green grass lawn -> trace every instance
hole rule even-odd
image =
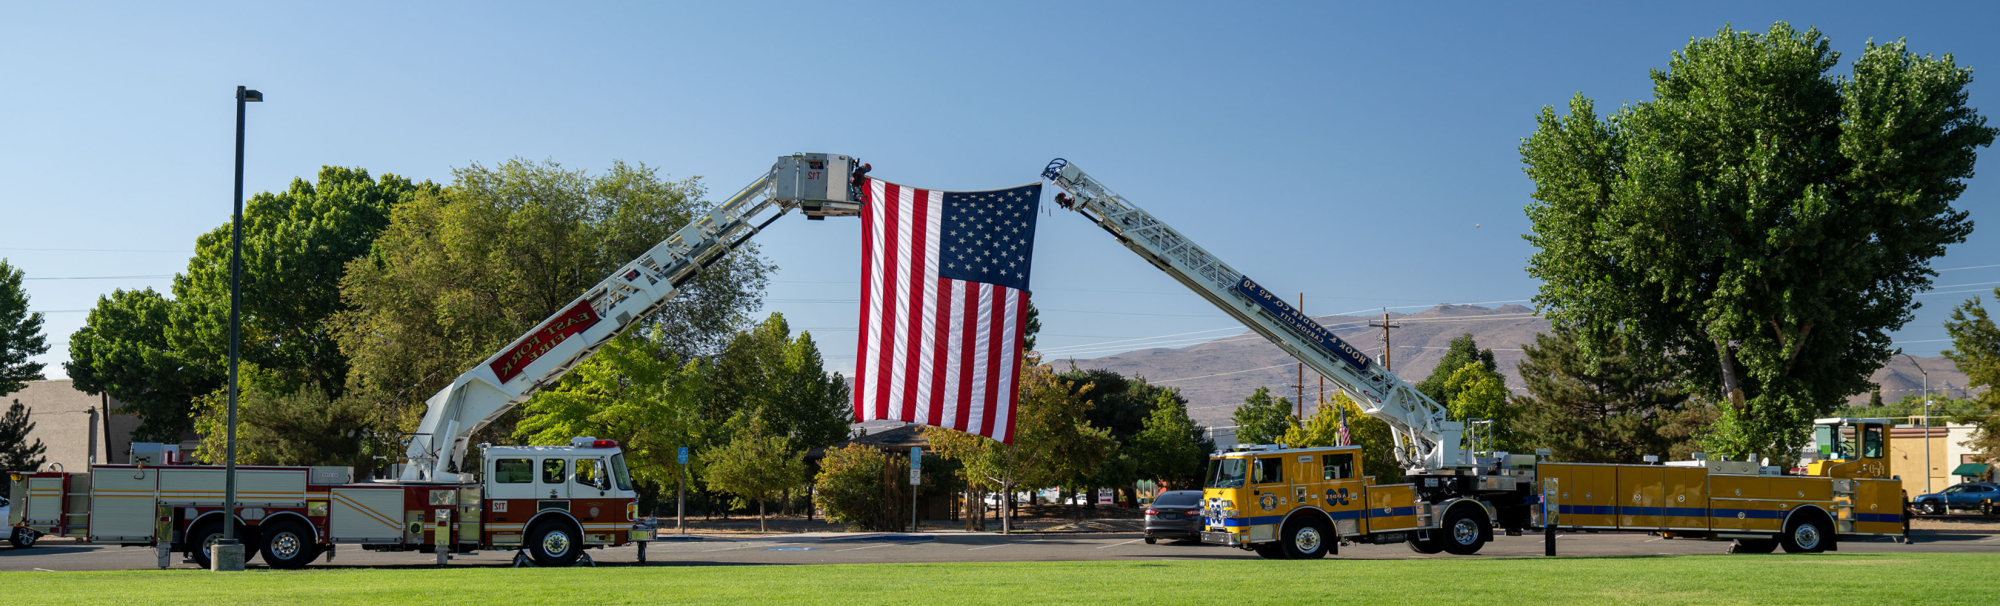
[[[2000,554],[1811,555],[1397,560],[1098,562],[835,565],[813,566],[665,566],[576,569],[444,569],[256,571],[224,575],[192,570],[0,574],[17,601],[34,604],[308,604],[389,603],[410,605],[531,603],[574,604],[724,603],[758,605],[769,603],[1020,604],[1089,603],[1156,604],[1546,604],[1995,604],[2000,591]]]

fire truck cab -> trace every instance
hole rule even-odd
[[[1386,544],[1409,541],[1439,528],[1436,512],[1447,512],[1454,521],[1464,517],[1472,534],[1462,552],[1475,553],[1490,536],[1491,512],[1475,501],[1456,500],[1433,504],[1420,499],[1414,484],[1375,485],[1373,476],[1359,476],[1364,455],[1360,446],[1288,448],[1283,445],[1242,445],[1211,457],[1204,488],[1205,542],[1245,548],[1269,559],[1314,559],[1336,551],[1341,540]]]

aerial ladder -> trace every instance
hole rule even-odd
[[[1460,449],[1464,423],[1447,419],[1446,408],[1425,395],[1249,277],[1231,267],[1170,226],[1108,188],[1068,161],[1059,158],[1048,164],[1042,175],[1067,193],[1057,195],[1058,203],[1087,217],[1141,257],[1333,383],[1360,404],[1362,412],[1387,423],[1395,439],[1393,453],[1399,463],[1413,474],[1452,474],[1455,470],[1476,466],[1471,452]]]
[[[871,167],[847,156],[815,153],[780,157],[768,171],[722,203],[628,263],[501,350],[465,372],[426,400],[427,410],[419,427],[409,440],[400,480],[428,482],[458,482],[472,435],[535,392],[551,386],[606,343],[669,303],[689,281],[780,217],[796,209],[812,220],[859,214],[864,194],[858,184]]]

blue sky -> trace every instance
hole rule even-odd
[[[1275,291],[1305,292],[1310,313],[1529,299],[1537,285],[1525,272],[1528,192],[1515,149],[1539,109],[1583,92],[1607,108],[1649,97],[1648,74],[1691,37],[1711,35],[1726,22],[1759,32],[1777,19],[1822,29],[1850,61],[1867,41],[1904,37],[1921,53],[1950,53],[1980,74],[1970,98],[1990,116],[1999,114],[2000,5],[1888,3],[1395,3],[937,3],[379,3],[109,4],[0,2],[0,254],[28,272],[32,309],[47,311],[52,377],[91,304],[114,288],[168,287],[166,276],[183,269],[195,235],[227,221],[230,201],[234,86],[260,88],[269,101],[250,107],[246,190],[275,190],[328,164],[444,181],[455,167],[521,157],[598,170],[619,159],[657,166],[674,178],[700,174],[718,197],[739,188],[783,153],[820,151],[860,156],[888,180],[944,189],[988,189],[1033,182],[1048,159],[1065,156]],[[1059,210],[1041,221],[1033,286],[1045,323],[1040,345],[1092,356],[1128,347],[1093,343],[1215,329],[1192,337],[1235,333],[1234,324],[1078,217]],[[757,239],[779,267],[767,306],[814,332],[834,367],[852,368],[860,231],[854,221],[785,219]],[[1899,339],[1910,352],[1928,356],[1947,346],[1940,320],[1951,305],[2000,280],[2000,267],[1947,271]],[[1982,227],[1934,267],[2000,266],[1999,176],[1976,179],[1959,203]]]

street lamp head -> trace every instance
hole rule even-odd
[[[249,102],[261,102],[264,100],[260,91],[244,88],[239,86],[238,96],[240,101]]]

